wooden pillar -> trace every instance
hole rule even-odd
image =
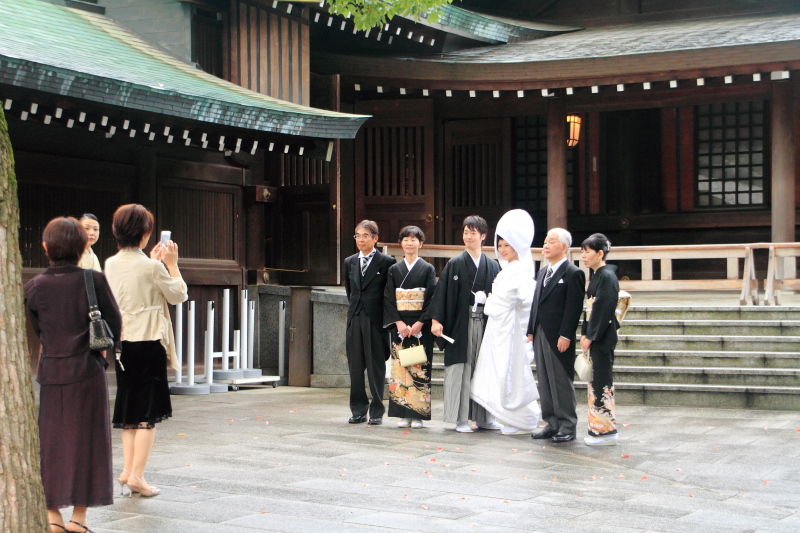
[[[771,164],[772,168],[771,193],[772,208],[771,213],[771,242],[794,242],[796,221],[795,208],[795,151],[793,118],[794,114],[793,87],[790,82],[773,82],[773,96],[771,110],[771,141],[772,145]]]
[[[547,219],[548,229],[558,227],[567,229],[567,198],[566,165],[566,117],[564,101],[560,99],[552,99],[548,103],[547,177]]]

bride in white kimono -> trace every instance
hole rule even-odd
[[[502,269],[494,281],[492,291],[485,304],[484,313],[489,317],[473,376],[471,398],[485,408],[503,426],[502,433],[508,435],[532,431],[537,427],[541,412],[538,402],[539,395],[531,368],[533,354],[530,344],[526,342],[526,332],[535,286],[535,270],[530,248],[534,235],[534,224],[529,214],[523,210],[513,210],[506,213],[499,221],[495,233],[495,250]]]

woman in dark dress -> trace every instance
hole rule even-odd
[[[593,367],[593,374],[588,383],[588,416],[589,436],[583,439],[586,444],[592,446],[616,445],[617,437],[613,375],[614,350],[617,342],[617,331],[619,324],[616,314],[616,310],[619,297],[619,286],[616,274],[616,266],[606,265],[605,261],[610,249],[610,243],[604,235],[598,233],[591,236],[582,243],[582,262],[592,273],[587,292],[588,297],[593,300],[590,309],[587,304],[587,318],[582,325],[581,348],[590,353]]]
[[[76,531],[91,531],[85,525],[87,507],[113,504],[112,459],[108,391],[105,370],[107,364],[101,353],[89,348],[89,307],[83,269],[76,265],[87,245],[87,234],[76,219],[62,217],[51,220],[43,232],[43,245],[51,266],[24,286],[29,321],[41,342],[37,379],[40,384],[40,407],[39,418],[41,470],[51,532]],[[93,279],[99,309],[116,339],[120,338],[122,321],[117,305],[104,275],[93,270]],[[72,518],[65,526],[60,509],[73,506]]]
[[[430,331],[430,321],[427,312],[436,284],[435,268],[418,256],[426,236],[421,229],[415,226],[406,226],[400,231],[399,241],[406,257],[389,268],[385,292],[384,321],[390,330],[392,352],[388,416],[400,418],[398,427],[423,428],[423,420],[431,420],[431,394],[430,385],[433,350],[433,337]],[[419,343],[423,345],[428,358],[427,363],[408,367],[401,366],[397,354],[396,345],[413,346]]]

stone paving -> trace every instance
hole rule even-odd
[[[250,531],[327,532],[410,531],[443,532],[602,532],[800,532],[800,412],[788,412],[618,406],[619,447],[590,448],[578,442],[560,445],[483,431],[459,435],[441,421],[441,402],[434,402],[434,420],[421,430],[399,430],[391,418],[383,426],[348,425],[347,390],[279,387],[197,397],[173,397],[174,418],[160,425],[146,478],[164,491],[157,498],[117,497],[114,506],[90,509],[88,520],[95,532],[245,532]],[[121,470],[120,431],[114,430],[115,473]]]

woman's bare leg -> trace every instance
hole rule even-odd
[[[86,525],[87,507],[79,507],[75,506],[73,510],[71,521],[79,524]],[[72,531],[81,532],[86,530],[80,528],[75,524],[67,524],[72,527],[67,527],[68,530]]]
[[[58,509],[52,509],[54,510],[47,509],[48,519],[48,523],[58,525],[64,527],[63,517]],[[62,529],[55,527],[50,527],[49,530],[52,533],[63,533]]]
[[[142,486],[146,489],[151,487],[144,479],[144,474],[154,442],[156,431],[155,425],[152,429],[140,429],[134,430],[135,436],[133,446],[133,453],[131,467],[128,469],[130,473],[142,479]]]

